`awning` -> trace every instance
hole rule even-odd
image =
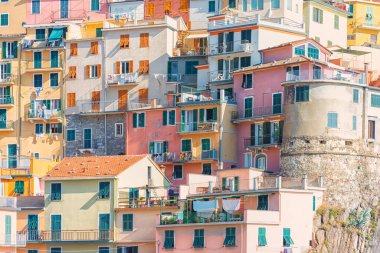
[[[191,34],[187,36],[186,39],[193,39],[200,38],[204,38],[208,37],[208,34]]]
[[[52,41],[61,39],[63,34],[63,28],[54,28],[51,33],[48,39],[48,41]]]

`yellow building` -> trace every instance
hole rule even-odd
[[[346,1],[349,5],[349,10],[352,14],[352,16],[348,18],[347,37],[347,42],[348,46],[358,45],[362,45],[366,43],[376,44],[380,44],[379,35],[380,31],[379,27],[380,23],[380,2],[369,1],[355,0],[353,1]]]

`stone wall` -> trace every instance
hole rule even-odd
[[[66,129],[75,129],[76,135],[76,140],[72,142],[67,142],[65,139],[65,156],[77,156],[84,155],[78,150],[83,149],[83,128],[92,128],[93,150],[93,155],[114,155],[125,154],[125,121],[126,123],[125,114],[110,114],[108,115],[66,115]],[[115,123],[123,123],[123,128],[124,132],[122,137],[115,137]]]

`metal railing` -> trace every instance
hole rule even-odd
[[[157,153],[151,154],[152,159],[157,163],[176,162],[187,162],[191,161],[210,160],[217,160],[218,158],[218,153],[216,149],[215,149],[210,150],[197,152],[189,151],[175,152],[171,152]]]
[[[203,56],[207,55],[208,49],[207,47],[191,48],[186,47],[183,47],[179,48],[179,55],[176,56]]]
[[[160,99],[148,99],[150,100],[131,101],[119,102],[118,100],[112,101],[90,101],[86,100],[82,101],[76,101],[80,109],[80,113],[83,114],[110,113],[121,112],[131,111],[129,110],[147,109],[152,107],[152,101],[155,100],[157,105],[159,105]]]
[[[232,120],[236,120],[240,119],[244,120],[245,119],[259,118],[264,117],[277,115],[281,115],[283,112],[283,105],[274,105],[276,106],[258,107],[246,109],[240,109],[242,110],[232,112],[231,116]]]
[[[160,225],[184,224],[203,223],[214,223],[237,222],[244,221],[244,211],[237,211],[232,214],[222,212],[218,210],[219,211],[207,213],[187,212],[162,212],[160,215]]]
[[[190,122],[188,123],[181,123],[177,124],[177,132],[180,133],[187,133],[206,132],[214,132],[218,131],[218,123],[216,122]]]
[[[10,234],[2,233],[0,233],[0,247],[25,247],[26,245],[26,238],[24,234],[22,233],[16,232],[14,232]]]
[[[282,137],[279,132],[278,134],[271,134],[259,136],[254,136],[246,138],[244,138],[244,146],[245,148],[250,147],[260,147],[265,146],[278,145],[282,144]]]
[[[46,109],[42,110],[43,109],[38,110],[29,110],[28,113],[28,118],[31,119],[46,119],[44,120],[55,118],[62,118],[63,116],[62,111],[60,110],[55,109],[51,110]]]
[[[14,104],[14,97],[12,96],[7,96],[5,97],[0,97],[0,105],[9,105]]]
[[[56,11],[52,11],[50,17],[52,21],[66,19],[87,19],[87,11],[83,9],[84,10],[69,10],[65,11],[61,10]]]
[[[230,71],[224,70],[226,71],[212,71],[208,73],[209,77],[209,82],[219,82],[228,81],[232,81],[232,76]]]
[[[0,197],[0,208],[17,208],[17,198],[13,197]]]
[[[3,129],[14,129],[14,121],[9,120],[7,121],[0,121],[0,130]]]
[[[182,74],[167,74],[166,77],[166,81],[169,82],[178,82],[183,81],[184,75]]]
[[[3,171],[0,170],[1,171],[0,175],[13,175],[11,174],[22,175],[29,174],[29,172],[31,157],[23,156],[4,156],[0,157],[0,168],[10,169],[9,170]]]
[[[166,197],[152,197],[148,199],[142,198],[137,199],[123,198],[119,198],[118,201],[118,207],[121,208],[137,208],[156,207],[170,207],[177,208],[177,206],[174,206],[172,203],[165,201],[169,199]]]
[[[319,80],[324,81],[339,81],[355,83],[360,84],[364,84],[365,82],[364,74],[360,73],[361,74],[351,72],[337,71],[333,71],[325,72],[321,70],[313,70],[309,71],[301,71],[296,73],[292,72],[290,72],[286,73],[286,81],[284,82],[291,82]]]
[[[201,152],[201,159],[204,160],[217,160],[218,158],[218,154],[216,149],[212,149],[214,150],[202,151]]]
[[[241,41],[232,41],[221,43],[211,44],[210,46],[209,55],[225,54],[230,53],[239,53],[241,52],[252,53],[253,49],[253,44],[248,41],[243,40]]]
[[[129,84],[134,84],[137,82],[139,75],[138,71],[133,73],[119,74],[111,74],[107,75],[107,77],[106,81],[109,86],[113,86]]]
[[[13,82],[15,76],[10,73],[0,73],[0,83],[9,83]]]
[[[53,61],[50,59],[44,59],[40,61],[32,61],[26,60],[26,69],[31,70],[49,69],[52,68],[62,68],[62,64],[61,60]]]
[[[62,38],[57,40],[52,41],[46,40],[32,40],[24,39],[21,44],[23,49],[35,49],[54,48],[63,48],[65,45],[65,39]]]
[[[102,230],[32,230],[19,232],[19,234],[24,234],[28,242],[66,242],[87,241],[102,241],[106,242],[108,241],[112,241],[114,237],[113,229],[106,229]]]

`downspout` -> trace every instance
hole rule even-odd
[[[226,106],[225,99],[225,92],[226,91],[222,90],[220,92],[220,109],[219,132],[219,145],[218,164],[218,170],[224,169],[223,168],[223,159],[222,155],[223,151],[223,131],[224,129],[223,124],[224,120],[225,104]]]
[[[61,91],[61,109],[63,121],[63,125],[66,126],[67,124],[65,114],[65,108],[66,104],[65,101],[66,87],[65,82],[66,58],[66,43],[63,52],[62,70],[61,81],[62,86]],[[64,138],[66,138],[64,129],[62,126],[61,144],[62,149],[63,147],[62,153],[65,158],[66,155],[66,144],[64,140]]]
[[[17,80],[18,88],[18,104],[17,117],[19,120],[19,124],[17,136],[18,140],[17,141],[19,152],[19,156],[21,156],[21,130],[22,126],[21,107],[21,97],[22,99],[21,90],[22,92],[21,85],[21,78],[22,80],[21,70],[22,44],[23,43],[20,43],[20,47],[18,61],[18,76]]]
[[[107,91],[105,83],[106,68],[105,59],[105,46],[106,40],[104,39],[102,39],[102,61],[102,83],[102,88],[105,92],[104,93],[104,110],[105,114],[104,119],[104,141],[105,151],[105,155],[107,155],[107,116],[106,111]],[[103,32],[102,35],[103,37]],[[101,104],[101,101],[100,102]]]
[[[366,113],[367,101],[368,83],[368,63],[364,63],[364,67],[365,73],[364,79],[363,94],[362,111],[362,138],[365,139],[366,131],[366,123],[367,117]]]
[[[241,229],[241,234],[240,232],[241,238],[241,243],[240,252],[242,253],[247,252],[246,245],[244,243],[244,232],[243,228],[244,230],[243,224],[240,225]],[[243,246],[246,250],[244,252],[243,248]]]
[[[310,31],[311,15],[311,7],[309,2],[308,4],[308,19],[307,26],[304,28],[308,31],[306,31],[307,37],[310,37]]]

